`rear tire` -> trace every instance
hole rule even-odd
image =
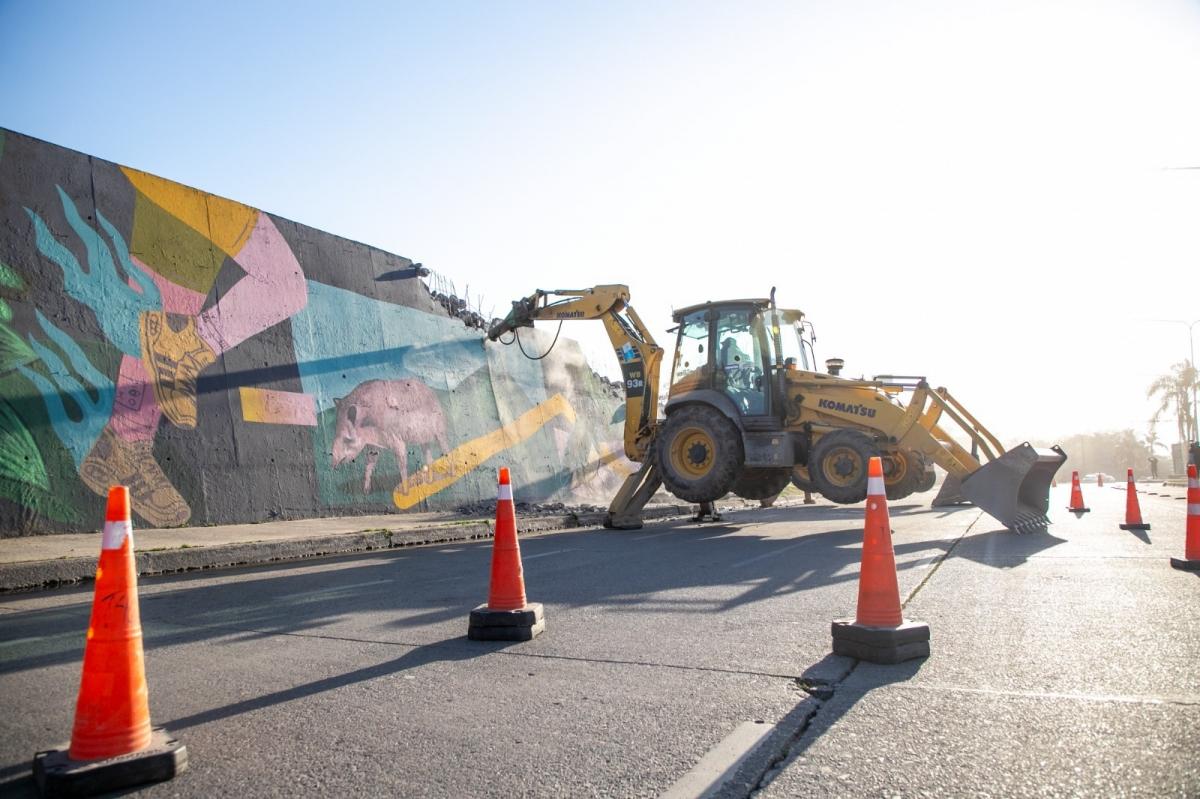
[[[929,491],[934,487],[937,477],[936,472],[931,468],[927,467],[918,482],[915,493],[923,493]]]
[[[882,453],[881,457],[884,471],[886,497],[890,500],[897,500],[907,497],[916,491],[925,470],[924,461],[919,452],[896,450]]]
[[[734,494],[744,499],[755,500],[773,499],[781,493],[791,480],[792,474],[791,469],[761,468],[749,468],[743,470],[731,489]]]
[[[690,502],[713,502],[728,494],[742,471],[744,455],[741,433],[731,420],[718,410],[708,405],[687,405],[672,412],[663,423],[655,448],[655,458],[665,487],[678,498]]]
[[[867,477],[869,458],[881,455],[879,449],[868,435],[850,429],[840,429],[822,436],[812,448],[809,461],[809,475],[818,492],[828,499],[839,504],[853,504],[865,499],[867,491]]]

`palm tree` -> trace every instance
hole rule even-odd
[[[1196,421],[1193,417],[1190,401],[1191,392],[1198,386],[1198,373],[1190,361],[1186,360],[1173,365],[1170,373],[1158,377],[1148,388],[1147,397],[1152,399],[1157,395],[1160,401],[1160,405],[1154,416],[1154,421],[1173,406],[1176,417],[1178,434],[1180,442],[1191,442],[1196,440]]]

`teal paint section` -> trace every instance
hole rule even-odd
[[[124,238],[98,209],[95,217],[113,242],[113,249],[104,243],[99,234],[82,219],[75,204],[61,187],[56,186],[66,220],[86,248],[88,269],[83,270],[74,254],[55,238],[42,218],[29,208],[24,208],[36,230],[37,249],[62,270],[66,291],[75,299],[91,309],[109,341],[127,355],[140,356],[138,320],[142,312],[161,308],[161,295],[153,280],[133,264]],[[138,290],[133,289],[117,270],[118,261],[125,274],[137,284]]]
[[[331,466],[337,432],[335,402],[351,396],[357,388],[371,381],[415,380],[432,389],[447,425],[449,448],[494,431],[548,398],[541,362],[529,360],[509,348],[486,343],[482,333],[464,327],[458,320],[371,298],[309,280],[307,307],[291,319],[296,361],[305,392],[314,396],[320,420],[314,438],[320,494],[325,501],[340,507],[388,500],[400,477],[391,454],[381,454],[369,492],[364,484],[365,455],[339,467]],[[428,507],[449,507],[476,499],[480,493],[494,491],[494,476],[488,467],[435,496]],[[520,476],[529,458],[549,464],[554,446],[544,435],[538,435],[512,453],[514,477]],[[411,446],[407,457],[410,474],[417,474],[426,466],[423,447]],[[502,372],[504,397],[498,401],[493,376]]]
[[[50,322],[38,311],[36,317],[46,335],[65,353],[73,369],[68,368],[54,350],[42,343],[31,334],[27,340],[47,371],[48,377],[29,366],[17,366],[18,371],[36,387],[43,399],[55,434],[70,453],[77,468],[92,448],[110,418],[115,391],[113,382],[93,366],[86,356],[70,337]],[[73,407],[68,410],[68,401]]]

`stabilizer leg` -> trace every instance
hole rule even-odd
[[[603,524],[607,529],[634,530],[643,528],[641,511],[662,484],[661,477],[652,460],[646,460],[638,471],[627,477],[618,493],[610,505],[607,516]]]

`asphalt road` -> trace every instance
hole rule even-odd
[[[515,796],[696,796],[708,787],[720,796],[1030,795],[1199,795],[1200,783],[1200,576],[1170,569],[1168,557],[1182,554],[1185,503],[1168,496],[1141,498],[1150,533],[1123,532],[1124,493],[1085,486],[1091,513],[1077,519],[1066,513],[1067,489],[1057,488],[1053,500],[1055,524],[1046,535],[1016,536],[973,508],[932,510],[912,502],[892,503],[894,541],[906,614],[932,627],[931,657],[887,668],[830,655],[829,620],[854,614],[863,509],[827,505],[744,511],[715,524],[660,523],[635,532],[575,531],[522,539],[528,597],[545,605],[548,631],[530,643],[506,644],[467,641],[467,613],[486,598],[490,543],[410,549],[216,573],[143,579],[140,592],[152,717],[186,743],[192,765],[173,781],[140,789],[146,796],[293,795]],[[0,795],[28,793],[32,752],[60,744],[69,735],[91,594],[83,589],[0,596]]]

